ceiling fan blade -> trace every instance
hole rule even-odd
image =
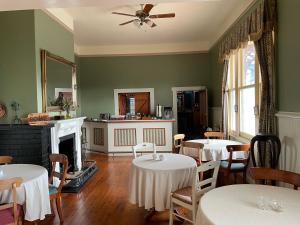
[[[146,18],[145,23],[151,27],[152,28],[156,26],[157,26],[154,22],[148,19],[147,20]]]
[[[135,20],[131,20],[120,24],[118,25],[125,25],[133,22],[137,20],[138,19],[133,19]]]
[[[153,4],[146,4],[143,10],[146,14],[150,14],[149,13],[154,6]]]
[[[167,14],[161,14],[151,15],[148,17],[152,19],[161,18],[170,18],[175,17],[175,13],[169,13]]]
[[[136,17],[136,15],[129,14],[125,13],[113,12],[111,13],[114,14],[127,16]]]

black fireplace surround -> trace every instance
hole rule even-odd
[[[20,125],[0,124],[0,155],[8,155],[13,157],[13,163],[22,164],[32,164],[39,165],[45,167],[48,171],[50,168],[49,155],[51,152],[51,128],[54,125],[38,126]]]
[[[20,164],[33,164],[43,166],[50,172],[51,166],[49,158],[49,154],[51,154],[51,129],[53,125],[40,126],[20,125],[14,125],[0,124],[0,155],[8,155],[13,157],[13,163]],[[79,192],[84,185],[98,170],[95,161],[91,160],[86,160],[80,174],[72,178],[70,178],[68,183],[63,188],[62,192]],[[78,170],[76,162],[77,162],[77,158],[75,134],[71,134],[60,138],[59,149],[59,153],[67,155],[69,163],[68,172],[74,172]]]

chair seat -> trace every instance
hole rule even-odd
[[[3,225],[10,224],[14,223],[13,208],[7,208],[9,209],[0,210],[0,224]],[[17,205],[18,216],[19,214],[20,216],[21,209],[22,211],[22,207],[21,205]]]
[[[231,170],[234,171],[244,170],[245,169],[245,165],[242,163],[232,163],[231,166]],[[229,162],[227,161],[221,161],[220,167],[226,169],[228,168]]]
[[[188,187],[182,188],[172,193],[172,197],[177,199],[188,204],[192,204],[192,187],[190,186]]]
[[[56,187],[53,185],[49,184],[49,195],[57,194],[58,192],[57,187]]]

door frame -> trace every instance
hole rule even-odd
[[[177,93],[181,91],[199,91],[206,90],[208,89],[204,86],[192,86],[188,87],[172,87],[173,102],[173,111],[175,122],[173,128],[174,135],[178,133],[178,124],[177,107]]]

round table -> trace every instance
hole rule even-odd
[[[202,197],[199,204],[197,215],[196,225],[233,225],[231,224],[248,225],[298,225],[300,220],[300,195],[299,191],[287,188],[278,187],[263,185],[243,184],[245,185],[234,185],[217,188],[209,192]],[[258,202],[262,196],[268,204],[272,200],[278,201],[282,206],[282,211],[275,211],[270,208],[266,210],[263,210],[258,207]]]
[[[0,179],[7,179],[15,177],[20,177],[24,180],[20,187],[17,188],[17,200],[18,204],[23,205],[25,216],[25,220],[29,221],[33,221],[38,219],[43,220],[46,214],[51,214],[51,210],[49,197],[48,182],[48,174],[47,170],[43,167],[37,165],[25,164],[12,164],[8,165],[4,165],[0,166],[1,174]],[[0,192],[0,203],[12,202],[12,194],[10,190]]]
[[[226,148],[227,145],[238,145],[242,144],[242,143],[235,141],[230,140],[212,139],[199,139],[195,140],[191,140],[188,142],[200,143],[204,144],[204,147],[202,153],[202,161],[214,161],[227,160],[229,156],[229,154]],[[232,157],[241,158],[245,157],[243,152],[235,152]]]
[[[196,167],[196,163],[194,159],[187,156],[177,154],[163,153],[165,159],[163,161],[153,160],[152,155],[144,155],[133,160],[132,163],[129,181],[129,197],[131,203],[136,204],[140,207],[144,206],[147,209],[154,209],[157,211],[163,211],[170,208],[170,193],[178,189],[188,186],[192,184],[194,170]]]

